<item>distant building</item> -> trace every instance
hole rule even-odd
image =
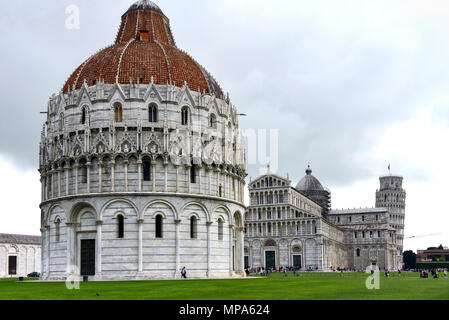
[[[245,266],[254,268],[263,267],[268,268],[295,267],[301,270],[310,270],[329,271],[336,268],[346,268],[362,270],[371,265],[377,265],[382,269],[396,270],[403,267],[402,258],[406,194],[402,187],[403,178],[398,176],[386,176],[380,178],[380,189],[376,191],[376,204],[375,208],[340,210],[331,210],[331,193],[313,175],[309,165],[304,177],[295,188],[291,187],[291,181],[269,172],[249,183],[250,202],[245,219]]]
[[[442,261],[445,262],[449,262],[449,248],[446,247],[443,249],[419,250],[417,252],[417,263],[434,262],[438,262]]]
[[[20,235],[8,234],[0,234],[0,278],[26,276],[33,272],[41,272],[41,237],[39,236]]]

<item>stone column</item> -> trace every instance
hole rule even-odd
[[[54,198],[54,186],[53,175],[53,171],[54,170],[50,171],[49,175],[50,181],[50,197],[53,198]]]
[[[89,163],[86,163],[87,171],[87,193],[90,193],[91,192],[90,187],[90,178],[91,166],[91,162],[87,162]]]
[[[182,220],[178,219],[176,219],[175,222],[175,242],[176,250],[175,267],[175,271],[174,278],[176,279],[180,270],[180,238],[179,231],[180,225]]]
[[[99,180],[98,188],[98,192],[101,193],[102,191],[102,168],[103,164],[102,161],[99,161],[98,166],[98,175],[99,177],[98,182]]]
[[[164,183],[164,192],[168,192],[168,163],[164,163],[164,172],[165,176]]]
[[[128,192],[128,166],[129,162],[126,158],[124,161],[125,177],[125,192]]]
[[[44,181],[46,180],[44,178],[41,174],[41,180],[40,178],[41,186],[41,202],[44,202],[45,200],[45,185]]]
[[[234,275],[233,274],[233,244],[234,240],[233,237],[233,231],[234,225],[230,224],[229,227],[229,268],[230,276]]]
[[[245,270],[244,261],[244,227],[240,227],[239,230],[238,239],[239,245],[239,249],[238,254],[239,252],[239,257],[238,259],[239,263],[238,270],[242,273],[240,274],[245,275],[244,268]]]
[[[198,186],[199,186],[198,190],[198,194],[202,194],[202,168],[203,168],[201,164],[199,165],[198,166],[198,175],[199,181],[197,182],[199,182]]]
[[[192,166],[190,165],[186,166],[185,165],[186,177],[188,193],[190,194],[191,192],[191,187],[190,174],[190,170]]]
[[[46,240],[46,266],[47,274],[46,278],[48,279],[50,275],[50,236],[51,238],[50,230],[50,226],[46,226],[45,228]]]
[[[103,221],[101,220],[97,220],[96,225],[97,223],[97,234],[96,253],[96,276],[97,276],[101,277],[102,269],[102,229]]]
[[[157,192],[156,189],[156,161],[152,161],[151,165],[152,173],[152,192]]]
[[[79,182],[78,176],[79,170],[79,165],[77,164],[75,164],[75,195],[78,195],[79,191],[79,186],[78,188]]]
[[[66,180],[65,178],[66,182],[65,184],[66,192],[66,196],[70,195],[69,194],[69,187],[70,183],[69,176],[69,171],[71,170],[68,164],[66,164],[65,170]]]
[[[74,270],[73,271],[72,264],[73,266],[72,257],[74,256],[74,252],[72,252],[72,243],[73,241],[72,236],[72,232],[73,224],[68,222],[66,224],[66,234],[67,254],[67,276],[68,276],[72,275]]]
[[[44,279],[46,275],[47,269],[46,271],[44,261],[44,256],[46,248],[45,242],[46,240],[46,231],[44,227],[40,227],[42,228],[40,229],[42,237],[41,238],[41,278]],[[6,251],[5,261],[7,261],[8,257],[7,259],[8,252]],[[7,270],[4,271],[7,272]]]
[[[175,165],[176,171],[176,193],[180,192],[179,191],[179,166],[177,165]]]
[[[212,170],[210,167],[208,170],[209,180],[208,185],[209,191],[209,195],[213,196],[211,195],[213,195],[212,192],[212,185],[211,181],[212,177],[211,178],[212,174]]]
[[[142,192],[142,160],[140,156],[137,162],[138,170],[138,191],[141,192]]]
[[[143,227],[144,219],[139,219],[138,222],[138,273],[141,274],[143,273]]]
[[[59,168],[58,168],[57,172],[58,186],[58,197],[61,197],[61,170],[63,169]]]
[[[111,163],[111,192],[115,192],[115,160],[111,160],[110,165]]]
[[[211,269],[211,229],[212,222],[209,221],[206,223],[207,227],[207,277],[211,276],[210,275]]]

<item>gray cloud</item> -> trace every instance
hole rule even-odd
[[[404,10],[405,2],[363,1],[345,1],[343,6],[333,1],[251,1],[197,1],[158,1],[161,8],[170,19],[178,46],[191,54],[215,76],[241,111],[249,116],[240,120],[243,128],[278,128],[280,132],[279,174],[285,175],[288,171],[295,184],[303,175],[307,162],[311,161],[316,175],[327,185],[346,185],[358,179],[371,178],[387,165],[390,158],[381,164],[358,157],[377,143],[382,132],[392,124],[408,117],[428,99],[444,94],[449,84],[448,39],[440,30],[447,30],[448,22],[430,12],[416,14],[419,10]],[[27,167],[37,168],[39,136],[44,117],[38,113],[45,110],[48,98],[53,92],[57,92],[76,67],[96,51],[113,42],[121,17],[132,1],[124,0],[111,2],[106,0],[40,1],[19,0],[5,4],[0,16],[0,34],[4,43],[0,61],[3,114],[0,120],[0,153],[6,154]],[[81,10],[81,29],[75,32],[65,29],[65,7],[75,3]],[[408,168],[411,178],[426,179],[426,172]],[[249,174],[254,177],[258,174],[258,166],[249,166]],[[447,115],[447,108],[441,108],[440,114]]]

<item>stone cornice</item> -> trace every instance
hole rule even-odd
[[[40,204],[40,208],[48,204],[59,201],[70,200],[81,198],[90,198],[97,197],[95,198],[106,197],[114,197],[147,196],[170,197],[176,197],[195,198],[205,200],[209,200],[222,201],[234,204],[245,208],[244,204],[234,200],[220,197],[217,197],[200,194],[177,193],[161,192],[106,192],[102,193],[89,193],[74,195],[58,197],[45,201]]]

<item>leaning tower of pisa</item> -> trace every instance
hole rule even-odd
[[[396,266],[402,266],[402,258],[404,234],[405,211],[406,199],[406,193],[403,187],[403,177],[399,176],[388,176],[380,177],[380,189],[376,191],[376,207],[381,208],[387,208],[389,213],[388,222],[390,228],[396,231],[394,242],[396,251]]]

